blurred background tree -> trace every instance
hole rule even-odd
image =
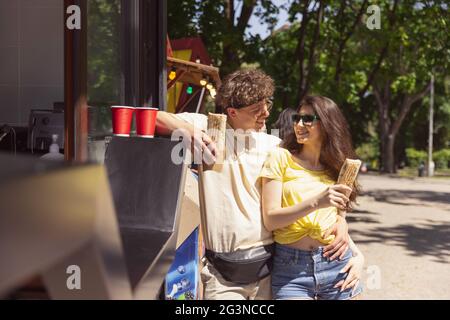
[[[411,147],[426,152],[428,141],[428,113],[430,80],[432,71],[435,77],[434,149],[439,159],[445,157],[447,151],[438,152],[450,147],[450,103],[448,99],[450,80],[448,73],[450,69],[450,43],[448,27],[450,21],[447,1],[380,0],[376,1],[325,0],[281,0],[277,1],[247,0],[208,1],[192,0],[180,1],[168,0],[168,23],[169,35],[172,39],[200,35],[216,65],[220,67],[222,77],[240,67],[249,65],[260,67],[273,77],[276,83],[273,111],[268,122],[268,127],[275,122],[280,112],[287,107],[297,107],[301,99],[308,94],[320,94],[332,98],[343,110],[350,124],[355,145],[362,159],[383,172],[395,172],[397,168],[414,162],[407,159],[406,149]],[[271,31],[265,40],[258,35],[251,35],[248,31],[252,14]],[[367,28],[367,21],[373,13],[368,7],[375,4],[380,10],[380,29]],[[288,24],[274,31],[281,9],[288,12]]]
[[[220,72],[222,77],[236,70],[244,63],[258,62],[261,39],[259,35],[254,36],[246,34],[252,15],[258,17],[260,22],[267,23],[272,29],[276,21],[276,17],[283,6],[277,5],[279,1],[261,0],[205,0],[185,0],[181,1],[172,0],[168,2],[168,29],[169,37],[174,39],[199,36],[207,47],[209,54],[216,66],[220,67]]]

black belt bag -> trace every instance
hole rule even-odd
[[[239,284],[249,284],[255,282],[268,276],[272,269],[272,258],[274,250],[274,244],[243,250],[239,250],[228,253],[218,253],[205,249],[206,258],[222,276],[225,280]]]

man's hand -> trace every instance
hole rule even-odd
[[[330,262],[339,257],[341,260],[345,254],[349,247],[349,242],[348,227],[347,223],[344,218],[338,215],[337,218],[337,222],[329,229],[324,233],[324,238],[326,238],[330,235],[335,235],[334,241],[329,245],[324,248],[324,252],[323,257],[331,257]]]
[[[187,130],[182,128],[180,131],[183,137],[183,141],[188,144],[194,157],[193,159],[195,164],[201,164],[203,161],[207,164],[213,164],[217,158],[215,158],[216,152],[216,145],[206,133],[200,130],[197,130],[192,127]]]
[[[193,161],[197,164],[201,164],[204,162],[213,164],[215,162],[216,146],[208,135],[192,124],[177,118],[174,114],[162,111],[157,112],[156,125],[156,134],[163,135],[171,136],[171,141],[176,141],[182,138],[184,148],[190,150],[194,157]]]
[[[201,157],[202,161],[208,165],[210,165],[214,164],[216,160],[215,156],[217,151],[215,143],[212,140],[205,132],[201,131],[200,135],[196,134],[194,137],[193,144],[194,152],[199,152],[199,154],[203,156]]]
[[[344,268],[339,273],[348,273],[345,279],[340,281],[335,287],[336,288],[340,287],[341,292],[347,289],[352,288],[356,289],[359,282],[361,278],[364,266],[365,260],[363,255],[359,253],[359,255],[352,257]]]

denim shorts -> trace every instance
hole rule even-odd
[[[310,299],[333,300],[348,300],[360,294],[363,291],[359,284],[356,288],[349,288],[342,292],[339,292],[340,288],[333,288],[336,284],[347,276],[347,273],[340,273],[352,256],[352,251],[348,249],[343,259],[339,260],[329,261],[323,255],[323,248],[320,247],[312,251],[305,251],[292,248],[280,244],[276,244],[273,266],[272,277],[272,291],[274,299]]]

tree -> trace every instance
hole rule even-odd
[[[381,30],[370,30],[366,25],[368,7],[372,1],[328,0],[286,0],[281,4],[288,10],[291,24],[275,31],[265,40],[232,29],[239,39],[233,37],[225,27],[225,1],[216,1],[223,6],[214,10],[215,14],[202,14],[200,24],[209,52],[213,52],[221,68],[244,63],[257,63],[274,78],[276,85],[274,108],[268,123],[274,122],[281,110],[286,107],[297,107],[300,99],[307,94],[318,94],[330,97],[341,107],[350,125],[355,146],[367,142],[373,143],[379,141],[382,170],[386,172],[395,172],[396,154],[401,154],[405,148],[414,146],[413,136],[415,128],[408,119],[423,119],[428,114],[420,108],[423,98],[427,96],[431,70],[434,68],[436,87],[436,144],[448,146],[449,121],[442,120],[447,113],[444,78],[449,67],[448,5],[445,1],[379,0],[375,3],[381,8]],[[273,18],[276,13],[269,1],[257,1],[252,13],[263,12],[260,17],[274,25]],[[229,46],[236,55],[226,57],[223,43],[234,42]],[[409,140],[396,145],[398,136]],[[378,136],[374,136],[373,127],[378,127]],[[205,1],[209,6],[213,6],[212,1]]]
[[[381,159],[383,172],[392,173],[396,171],[394,153],[396,138],[406,117],[411,110],[428,93],[430,86],[430,76],[432,71],[437,76],[445,73],[448,66],[448,36],[445,30],[445,21],[439,19],[439,6],[427,6],[425,2],[410,1],[399,7],[394,15],[397,22],[397,32],[389,35],[388,39],[381,42],[387,42],[387,50],[386,57],[375,77],[372,85],[372,89],[378,108]],[[384,48],[385,44],[378,43],[378,48]]]
[[[219,0],[215,1],[187,0],[181,1],[170,0],[168,4],[168,29],[170,38],[178,38],[194,36],[200,36],[205,44],[211,57],[220,70],[221,76],[227,75],[240,67],[244,62],[249,63],[257,61],[260,56],[259,50],[261,41],[260,37],[246,34],[250,19],[254,14],[263,22],[267,22],[270,26],[276,22],[275,18],[279,11],[279,6],[268,0]]]
[[[111,131],[111,118],[109,106],[121,103],[121,82],[120,84],[121,72],[120,23],[121,19],[120,12],[121,0],[91,0],[87,2],[88,7],[87,22],[88,26],[87,31],[87,50],[88,78],[87,89],[89,106],[91,106],[89,113],[89,136],[95,139],[97,136],[102,137]]]
[[[368,136],[361,133],[369,121],[373,121],[375,103],[377,112],[382,170],[388,172],[395,172],[395,140],[407,115],[426,94],[429,89],[430,71],[434,68],[435,72],[443,74],[448,66],[448,40],[444,15],[446,6],[443,2],[435,1],[432,6],[425,1],[379,1],[383,16],[382,30],[369,30],[363,23],[367,1],[357,3],[345,1],[312,1],[294,2],[290,9],[291,17],[301,16],[295,57],[298,68],[293,68],[292,63],[290,69],[299,73],[297,96],[299,100],[307,94],[315,92],[332,97],[344,110],[357,142],[363,141]]]
[[[363,98],[368,87],[368,77],[364,76],[375,68],[371,62],[370,58],[364,55],[359,43],[361,29],[366,29],[361,17],[367,7],[367,0],[356,4],[350,1],[296,1],[290,4],[289,10],[291,25],[275,32],[262,43],[263,51],[261,62],[261,67],[274,77],[277,87],[277,91],[275,95],[275,111],[288,106],[296,107],[301,99],[308,94],[318,94],[331,97],[337,104],[343,108],[352,129],[355,142],[360,143],[370,138],[367,128],[367,124],[374,116],[373,108],[368,108],[362,113]],[[276,120],[276,111],[270,120]]]
[[[450,101],[447,100],[450,93],[450,88],[445,88],[445,78],[436,80],[435,88],[434,128],[433,149],[438,150],[450,147]],[[429,114],[429,104],[430,96],[428,93],[422,101],[406,118],[404,122],[403,133],[402,137],[405,142],[405,145],[413,147],[419,150],[427,150],[428,146],[428,134],[429,124],[428,120]]]

